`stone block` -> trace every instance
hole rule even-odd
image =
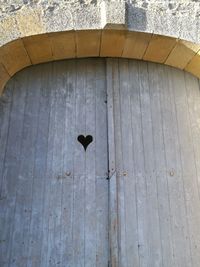
[[[0,47],[12,41],[20,38],[21,34],[16,23],[16,20],[14,15],[10,15],[9,17],[5,19],[0,21]]]
[[[3,92],[4,87],[7,82],[10,78],[10,76],[3,65],[0,63],[0,97]]]
[[[163,35],[177,38],[179,36],[181,23],[181,17],[176,15],[176,10],[172,9],[171,11],[169,3],[166,2],[168,1],[162,1],[158,4],[157,5],[156,1],[148,5],[148,7],[146,11],[146,19],[148,23],[148,28],[145,30],[150,31],[151,31],[158,35]]]
[[[91,31],[77,31],[76,34],[76,39],[77,53],[77,57],[95,57],[99,56],[100,52],[100,45],[101,35],[101,31],[89,30]]]
[[[56,5],[57,4],[51,4],[47,5],[44,12],[45,14],[43,17],[43,21],[46,27],[46,31],[49,32],[53,32],[70,31],[74,29],[74,17],[73,10],[69,4],[62,4],[62,1],[60,1],[60,3]]]
[[[128,29],[132,31],[149,32],[153,32],[153,28],[151,24],[151,20],[148,19],[147,14],[148,14],[146,9],[144,7],[140,7],[138,4],[134,4],[130,2],[127,2],[126,7],[126,20]]]
[[[49,39],[48,34],[44,34],[42,35],[38,35],[34,36],[26,37],[23,39],[24,45],[31,60],[32,64],[36,64],[53,60],[53,58],[51,44],[50,37]]]
[[[116,29],[125,29],[126,27],[126,5],[125,1],[119,2],[113,2],[103,1],[101,4],[101,24],[102,28],[109,29],[109,28]]]
[[[125,41],[125,31],[115,30],[104,30],[102,33],[101,41],[100,56],[105,57],[121,57],[122,55],[123,50]]]
[[[173,50],[172,50],[165,63],[165,64],[176,67],[180,69],[184,69],[194,56],[199,50],[200,49],[200,45],[195,44],[190,42],[180,40],[177,43]]]
[[[41,8],[33,9],[27,8],[23,8],[21,11],[16,14],[16,22],[20,32],[21,36],[22,37],[40,34],[46,32],[46,29],[44,25],[43,26],[42,15],[42,10]]]
[[[153,62],[164,63],[166,60],[168,56],[176,44],[176,39],[174,38],[163,36],[157,35],[153,35],[150,41],[147,49],[143,57],[144,60],[152,61]]]
[[[152,34],[143,33],[139,32],[127,32],[125,41],[124,48],[122,55],[122,57],[128,58],[141,59],[142,59],[143,56],[147,48],[152,35]]]
[[[10,76],[14,75],[17,71],[22,69],[27,66],[31,65],[31,62],[26,50],[21,39],[18,39],[18,40],[11,42],[0,48],[0,61],[5,67]]]
[[[66,32],[50,33],[48,34],[51,41],[52,51],[54,61],[55,60],[63,59],[68,58],[74,58],[76,55],[75,35],[75,32],[73,31],[68,31],[70,32]]]
[[[92,5],[85,5],[87,6],[82,6],[73,10],[74,24],[74,29],[77,30],[85,30],[94,29],[96,30],[101,29],[101,17],[99,7]]]
[[[200,52],[198,52],[192,59],[185,68],[185,70],[191,73],[199,78],[200,78]]]

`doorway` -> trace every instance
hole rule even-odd
[[[10,80],[0,101],[0,267],[53,267],[57,266],[82,267],[141,267],[198,266],[200,261],[200,213],[199,208],[200,144],[199,140],[200,132],[199,122],[200,102],[199,80],[188,73],[163,65],[132,60],[120,59],[106,59],[95,58],[60,61],[34,66],[21,71]]]

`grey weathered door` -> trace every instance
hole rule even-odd
[[[111,228],[113,234],[111,238],[112,242],[112,262],[118,267],[169,267],[173,266],[180,267],[196,267],[200,265],[200,151],[200,93],[199,80],[188,73],[169,67],[157,64],[128,60],[109,59],[108,64],[108,107],[110,167],[112,171],[110,181],[112,198],[111,205],[113,217]]]
[[[0,100],[0,267],[53,267],[57,266],[68,267],[107,267],[109,260],[112,267],[198,267],[200,260],[200,137],[200,101],[199,80],[191,75],[179,70],[157,64],[121,59],[83,59],[44,64],[29,68],[20,72],[10,80],[4,94]],[[91,135],[94,139],[88,146],[86,151],[76,138],[80,135]]]
[[[104,267],[108,265],[108,189],[107,118],[105,70],[104,60],[71,60],[35,66],[22,71],[13,77],[9,82],[0,103],[0,222],[0,267],[34,267],[61,266],[65,267],[98,266]],[[93,142],[88,145],[86,152],[76,138],[81,135],[93,135]]]

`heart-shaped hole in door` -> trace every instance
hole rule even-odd
[[[93,137],[90,135],[85,136],[83,135],[79,135],[77,139],[82,145],[84,148],[86,152],[86,150],[89,144],[93,141]]]

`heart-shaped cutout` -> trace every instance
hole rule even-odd
[[[93,137],[90,135],[85,136],[83,135],[79,135],[77,139],[82,145],[84,148],[86,152],[86,150],[89,144],[93,141]]]

